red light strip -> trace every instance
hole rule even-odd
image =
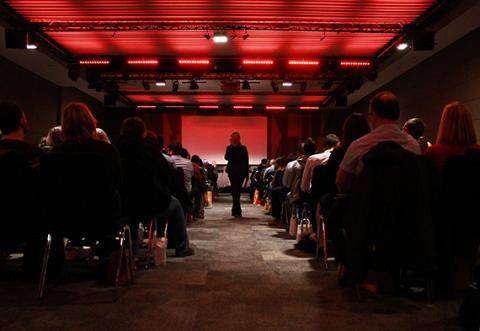
[[[178,62],[178,64],[183,65],[208,65],[210,64],[210,60],[208,59],[179,59]]]
[[[153,105],[138,105],[137,108],[140,109],[154,109],[158,107],[154,105]]]
[[[109,65],[110,63],[110,61],[108,60],[90,59],[84,59],[86,60],[81,60],[80,59],[79,64],[84,65]]]
[[[217,109],[220,107],[217,105],[202,105],[198,107],[201,109]]]
[[[321,109],[317,106],[302,106],[301,105],[300,110],[318,110]]]
[[[273,65],[274,63],[274,61],[273,60],[261,59],[245,59],[241,62],[245,65]]]
[[[370,66],[371,64],[371,62],[366,60],[342,60],[340,63],[341,66],[350,67],[363,67]]]
[[[158,65],[159,62],[158,59],[128,59],[127,62],[130,65]]]
[[[253,109],[253,106],[239,105],[234,105],[234,107],[232,108],[239,110],[248,110],[246,109],[250,110]]]
[[[285,106],[266,106],[266,110],[285,110]]]
[[[166,106],[165,107],[165,108],[174,109],[181,109],[186,108],[182,105],[168,105]]]
[[[319,65],[319,61],[317,60],[289,60],[288,63],[290,65],[307,66],[315,66]]]

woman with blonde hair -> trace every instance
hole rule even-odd
[[[425,155],[433,160],[441,171],[446,160],[451,156],[464,154],[467,149],[480,149],[480,145],[477,142],[477,138],[473,121],[473,116],[469,109],[461,102],[455,101],[446,105],[443,109],[438,131],[436,143],[431,146],[425,151]]]

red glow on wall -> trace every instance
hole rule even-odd
[[[253,106],[249,105],[251,106],[245,105],[234,105],[233,109],[234,108],[236,110],[249,110],[253,109]]]
[[[158,65],[159,62],[158,59],[148,59],[140,58],[136,58],[134,59],[128,59],[127,62],[130,65]]]
[[[208,59],[178,59],[178,64],[183,65],[208,65],[210,64],[210,60]]]
[[[371,61],[365,60],[342,60],[339,64],[343,67],[367,67],[371,65]]]
[[[319,60],[297,60],[293,59],[295,60],[288,60],[288,64],[294,66],[318,66],[319,64]]]
[[[242,64],[247,65],[273,65],[274,63],[274,61],[269,59],[244,59],[242,62]]]
[[[84,59],[79,61],[79,64],[84,65],[109,65],[110,63],[110,61],[109,60],[101,59]]]

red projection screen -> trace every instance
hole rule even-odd
[[[242,144],[246,145],[249,153],[249,160],[250,164],[259,164],[262,158],[267,158],[267,117],[263,116],[182,116],[182,145],[189,151],[191,155],[198,154],[202,159],[206,159],[210,162],[215,161],[217,165],[226,164],[224,157],[226,147],[229,143],[230,134],[235,131],[240,132]]]

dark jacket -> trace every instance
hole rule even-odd
[[[378,144],[363,157],[364,169],[351,188],[349,205],[345,217],[345,225],[347,240],[347,280],[355,284],[363,281],[369,268],[379,271],[395,271],[401,269],[424,271],[433,271],[436,266],[436,250],[433,219],[434,201],[432,194],[433,183],[431,175],[433,168],[428,159],[405,150],[398,144],[389,141]]]
[[[242,145],[235,146],[229,145],[226,149],[225,160],[229,161],[228,162],[226,172],[231,176],[245,177],[248,175],[249,163],[249,159],[248,152],[246,146]]]
[[[159,150],[143,141],[141,138],[127,137],[121,137],[118,143],[118,147],[121,156],[124,181],[121,192],[126,212],[130,216],[151,216],[162,212],[167,208],[170,203],[171,197],[168,186],[172,176],[168,163]]]

